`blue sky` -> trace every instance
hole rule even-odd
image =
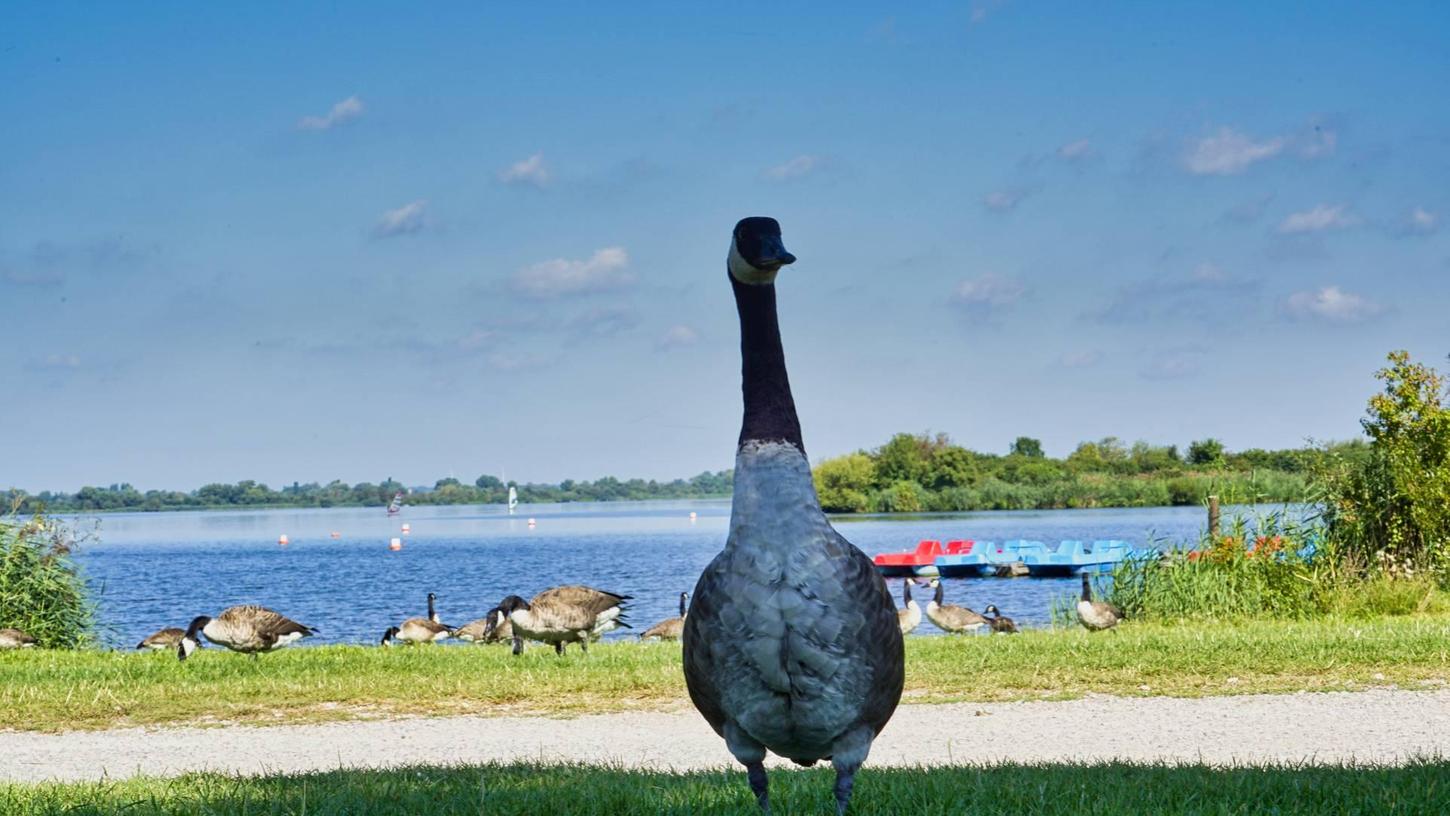
[[[128,481],[140,487],[191,488],[208,481],[431,480],[487,472],[524,480],[634,476],[666,478],[730,466],[739,417],[737,331],[723,264],[731,225],[742,215],[776,215],[799,262],[780,279],[783,332],[808,450],[816,459],[878,444],[897,431],[944,431],[971,448],[1003,452],[1016,435],[1040,436],[1054,456],[1102,435],[1179,444],[1212,435],[1236,449],[1353,436],[1384,354],[1397,347],[1440,365],[1450,341],[1450,8],[1442,4],[1231,4],[1043,3],[1023,1],[899,6],[743,4],[708,14],[669,4],[396,7],[5,4],[0,10],[0,362],[9,397],[0,406],[6,437],[0,483],[39,490]]]

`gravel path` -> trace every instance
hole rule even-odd
[[[872,750],[872,765],[955,764],[996,761],[1081,761],[1114,759],[1220,764],[1276,761],[1394,763],[1419,755],[1450,755],[1450,690],[1422,691],[1373,690],[1361,692],[1223,697],[1199,699],[1102,697],[1063,702],[902,706]],[[567,719],[467,717],[348,722],[299,726],[135,729],[58,734],[0,733],[0,781],[81,780],[172,774],[201,769],[253,774],[428,763],[471,763],[516,759],[610,763],[631,767],[690,769],[717,767],[732,762],[722,742],[693,710],[679,712],[612,714]]]

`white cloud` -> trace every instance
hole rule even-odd
[[[699,334],[695,329],[687,325],[678,324],[668,328],[656,344],[657,350],[667,350],[695,345],[699,340]]]
[[[1090,158],[1095,154],[1090,139],[1080,139],[1058,147],[1056,153],[1057,157],[1066,161],[1076,161]]]
[[[548,185],[552,178],[551,172],[545,163],[543,153],[538,152],[522,160],[515,162],[499,174],[500,180],[506,184],[529,185],[542,188]]]
[[[307,116],[302,118],[297,125],[299,129],[308,130],[327,130],[354,120],[360,117],[364,113],[365,108],[360,98],[355,95],[335,103],[325,116]]]
[[[421,199],[406,204],[398,208],[384,212],[374,227],[373,236],[383,238],[416,233],[423,229],[425,225],[424,215],[427,201]]]
[[[1408,216],[1405,228],[1405,232],[1416,235],[1427,235],[1435,233],[1438,229],[1441,217],[1436,213],[1420,207],[1415,207]]]
[[[1028,191],[1021,189],[998,190],[990,193],[983,198],[983,205],[988,209],[995,212],[1006,212],[1015,209],[1021,201],[1029,195]]]
[[[1278,137],[1262,141],[1256,141],[1241,133],[1224,126],[1215,134],[1195,141],[1184,156],[1184,165],[1189,172],[1196,175],[1234,175],[1242,172],[1251,165],[1279,154],[1284,149],[1284,140]]]
[[[1094,366],[1101,360],[1102,356],[1100,352],[1095,350],[1077,350],[1062,354],[1058,363],[1065,368],[1086,368]]]
[[[1337,286],[1331,285],[1318,290],[1297,292],[1290,295],[1283,304],[1284,313],[1294,319],[1311,319],[1344,324],[1360,323],[1378,316],[1385,311],[1385,307],[1363,296],[1344,291]]]
[[[799,155],[781,164],[771,167],[764,171],[764,175],[768,178],[779,181],[801,178],[819,169],[821,162],[820,157],[811,155]]]
[[[1358,219],[1347,211],[1346,206],[1321,204],[1309,210],[1293,213],[1286,217],[1276,229],[1281,234],[1302,234],[1349,227],[1358,223]]]
[[[1026,293],[1026,287],[1018,281],[990,274],[973,279],[963,280],[956,286],[951,298],[953,303],[976,311],[989,311],[1010,306],[1019,301]]]
[[[636,277],[628,271],[629,258],[623,247],[609,247],[597,250],[587,259],[579,260],[556,258],[531,265],[516,272],[512,281],[514,291],[526,297],[544,299],[614,290],[628,287],[634,283]]]

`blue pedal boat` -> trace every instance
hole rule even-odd
[[[966,541],[949,541],[946,553],[935,557],[935,565],[939,574],[943,577],[962,577],[987,576],[992,574],[993,568],[988,565],[986,552],[988,548],[997,546],[992,542]]]
[[[1061,576],[1076,575],[1086,572],[1101,572],[1111,570],[1116,564],[1129,556],[1132,550],[1127,542],[1119,540],[1101,540],[1090,542],[1067,540],[1054,545],[1023,553],[1021,558],[1031,576]]]

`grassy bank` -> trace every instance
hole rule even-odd
[[[136,816],[171,814],[386,814],[547,813],[571,816],[630,814],[759,814],[741,773],[726,771],[689,773],[629,772],[590,767],[517,764],[503,766],[414,768],[382,771],[348,771],[254,778],[199,774],[168,780],[138,778],[126,782],[0,786],[0,812],[22,816],[124,812]],[[1223,814],[1272,813],[1284,816],[1335,814],[1342,816],[1437,813],[1443,809],[1450,762],[1425,761],[1398,768],[1310,767],[1280,766],[1226,769],[1122,764],[1074,765],[1006,765],[980,769],[864,769],[858,777],[852,813],[973,814],[1105,815],[1204,816]],[[820,813],[830,811],[832,775],[828,770],[771,772],[773,814]]]
[[[266,655],[257,662],[213,647],[182,664],[168,654],[31,651],[0,653],[0,729],[40,730],[99,729],[113,726],[221,722],[297,722],[395,715],[561,715],[686,706],[677,645],[617,643],[560,659],[541,647],[515,659],[501,647],[425,647],[402,649],[350,646],[303,648]],[[1347,622],[1335,619],[1194,626],[1127,625],[1117,632],[1092,635],[1080,630],[1030,632],[1010,637],[908,638],[907,702],[997,701],[1070,698],[1090,694],[1193,696],[1351,688],[1395,684],[1413,688],[1450,681],[1450,615]]]

